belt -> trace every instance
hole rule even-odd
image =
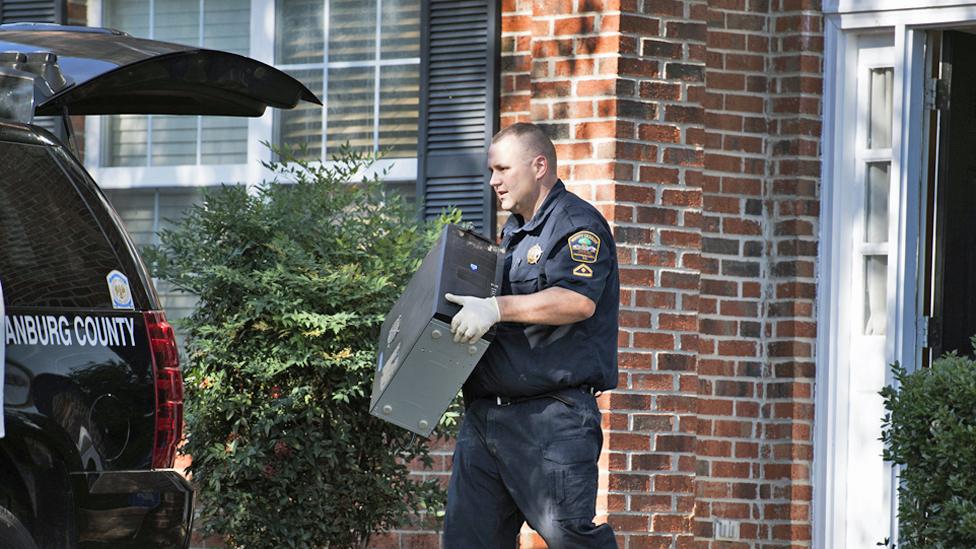
[[[495,396],[495,401],[498,406],[506,406],[532,400],[544,398],[552,398],[561,402],[569,406],[575,406],[572,402],[560,396],[560,393],[573,389],[579,389],[593,396],[598,396],[599,392],[594,387],[587,385],[580,385],[580,386],[568,388],[532,396],[524,397],[517,397]]]

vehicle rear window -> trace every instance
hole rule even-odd
[[[41,146],[0,142],[0,165],[4,174],[0,181],[0,275],[7,304],[13,306],[71,308],[111,308],[112,302],[107,281],[108,273],[120,269],[119,260],[90,211],[47,148]]]

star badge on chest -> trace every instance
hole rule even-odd
[[[536,264],[542,256],[542,250],[541,245],[535,244],[528,250],[526,258],[529,264]]]

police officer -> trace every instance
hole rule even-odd
[[[512,213],[501,234],[506,256],[502,293],[496,298],[446,295],[449,300],[462,306],[451,322],[455,341],[474,342],[497,322],[496,337],[463,388],[467,408],[455,447],[443,542],[447,549],[514,548],[523,521],[537,531],[552,549],[617,547],[611,526],[594,524],[599,456],[602,444],[601,418],[594,394],[616,386],[619,282],[615,247],[608,224],[596,209],[567,190],[557,178],[555,148],[546,135],[535,124],[517,123],[496,134],[488,151],[491,184],[503,208]]]

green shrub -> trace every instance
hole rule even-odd
[[[161,234],[161,246],[147,253],[157,275],[200,298],[194,314],[181,325],[186,334],[188,361],[184,366],[187,394],[185,452],[193,456],[191,471],[205,532],[222,535],[230,547],[363,548],[371,533],[396,526],[415,513],[442,508],[444,493],[438,482],[410,478],[406,464],[414,460],[430,465],[427,442],[367,414],[379,325],[438,233],[440,223],[424,226],[417,221],[415,210],[396,197],[385,195],[377,177],[354,185],[349,181],[374,159],[344,150],[333,167],[314,166],[285,153],[283,161],[267,165],[279,177],[294,184],[266,183],[251,189],[233,185],[211,192],[174,229]]]
[[[970,358],[949,354],[935,361],[931,368],[924,368],[912,373],[897,365],[893,366],[897,387],[889,386],[882,390],[887,411],[884,420],[882,439],[886,444],[885,459],[901,465],[900,474],[898,513],[900,525],[900,545],[904,547],[932,549],[952,549],[976,547],[976,363]]]

